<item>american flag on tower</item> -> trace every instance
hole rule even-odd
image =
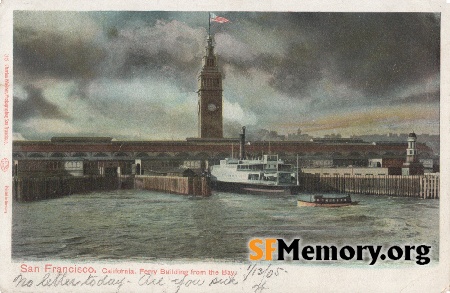
[[[210,21],[221,23],[225,23],[229,22],[229,20],[223,17],[218,16],[213,13],[210,13]]]

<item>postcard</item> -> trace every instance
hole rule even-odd
[[[278,3],[271,1],[82,1],[2,1],[0,5],[1,146],[0,292],[326,292],[446,292],[450,291],[448,168],[450,161],[446,148],[449,134],[448,78],[449,58],[449,4],[445,1],[371,1],[310,1]]]

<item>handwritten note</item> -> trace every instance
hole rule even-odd
[[[78,287],[97,288],[104,292],[127,292],[131,287],[138,291],[165,292],[177,293],[187,291],[192,292],[203,291],[212,291],[217,288],[231,292],[250,292],[259,293],[270,289],[275,290],[271,285],[272,281],[287,273],[284,268],[270,264],[258,264],[254,263],[244,268],[234,269],[202,270],[194,269],[160,268],[120,269],[113,269],[109,268],[95,269],[91,267],[85,267],[90,273],[77,273],[82,271],[84,267],[76,267],[75,272],[65,272],[61,270],[55,270],[55,266],[47,264],[42,266],[35,266],[24,264],[20,265],[20,274],[16,275],[12,281],[13,287],[23,289],[30,288],[30,293],[34,287],[42,290],[49,289],[68,289]]]

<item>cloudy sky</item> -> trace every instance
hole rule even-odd
[[[214,37],[220,67],[223,73],[224,125],[225,137],[236,137],[241,126],[246,125],[248,129],[266,129],[285,134],[301,131],[316,136],[338,133],[346,137],[361,134],[405,133],[409,132],[439,134],[440,40],[440,15],[427,13],[314,13],[214,12],[231,20],[225,24],[212,23],[211,32]],[[197,136],[197,106],[196,81],[205,49],[208,23],[208,12],[61,12],[15,11],[14,16],[14,133],[28,139],[48,139],[54,136],[110,136],[120,139],[183,139]]]

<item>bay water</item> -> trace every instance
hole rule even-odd
[[[357,205],[337,208],[297,207],[297,198],[310,199],[308,194],[278,197],[215,192],[209,197],[199,197],[168,194],[143,190],[117,190],[73,195],[55,199],[33,202],[13,202],[12,256],[14,260],[74,259],[86,261],[107,260],[153,261],[158,260],[182,260],[204,261],[209,260],[243,262],[248,261],[249,254],[248,243],[250,239],[271,237],[289,240],[299,237],[302,245],[335,245],[341,247],[347,245],[381,245],[386,246],[399,245],[430,245],[432,249],[430,257],[434,262],[439,260],[439,200],[365,195],[352,195],[352,200],[361,202]]]

